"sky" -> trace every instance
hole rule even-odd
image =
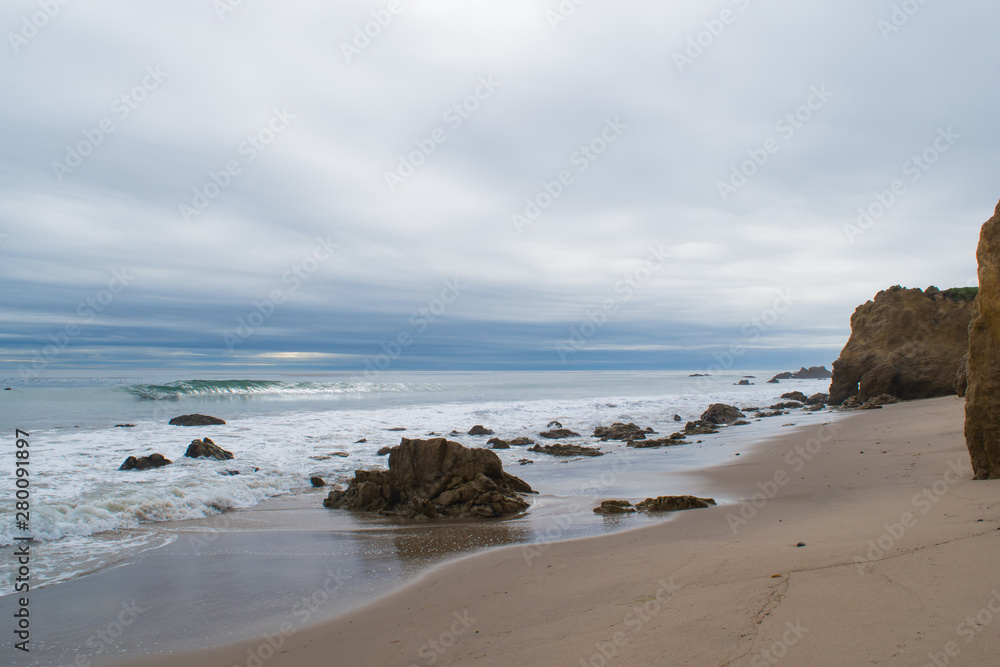
[[[975,286],[978,230],[996,206],[1000,52],[995,36],[1000,4],[981,1],[792,0],[648,1],[569,0],[171,1],[9,0],[0,7],[0,374],[27,379],[140,369],[234,372],[531,369],[790,369],[833,362],[849,336],[852,311],[885,287]]]

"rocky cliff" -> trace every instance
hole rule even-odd
[[[905,400],[954,394],[957,371],[968,348],[968,331],[973,312],[974,288],[961,288],[943,291],[931,287],[926,290],[907,289],[897,286],[879,293],[873,300],[859,307],[851,317],[852,335],[834,366],[829,404],[836,405],[855,395],[863,402],[886,393]]]
[[[980,291],[975,302],[976,312],[969,330],[969,355],[967,361],[967,384],[965,434],[976,479],[1000,479],[1000,203],[995,214],[982,228],[977,254]]]

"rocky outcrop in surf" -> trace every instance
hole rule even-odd
[[[838,360],[834,362],[829,404],[838,405],[855,395],[862,403],[886,393],[905,400],[942,396],[954,393],[954,383],[962,358],[969,346],[969,324],[972,318],[975,288],[961,288],[943,291],[933,287],[926,289],[907,289],[897,286],[881,292],[856,310],[851,319],[852,333]]]
[[[526,482],[504,471],[500,460],[492,450],[467,448],[458,443],[439,438],[427,440],[405,439],[389,453],[389,470],[357,470],[347,490],[332,490],[323,503],[326,508],[360,510],[416,518],[469,517],[482,518],[501,517],[523,512],[529,505],[520,495],[534,492]]]
[[[196,426],[223,425],[227,424],[224,420],[210,416],[198,414],[191,414],[189,415],[182,415],[174,418],[169,421],[169,425],[184,426]]]
[[[191,458],[210,458],[218,460],[232,460],[235,456],[230,452],[223,449],[217,445],[209,438],[205,437],[204,439],[197,439],[192,442],[187,449],[184,456]]]
[[[172,464],[172,461],[164,457],[162,454],[156,453],[150,455],[141,457],[129,456],[118,469],[124,471],[133,470],[144,470],[161,467]]]

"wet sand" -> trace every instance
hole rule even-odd
[[[436,567],[400,590],[336,619],[303,629],[289,624],[284,634],[204,651],[121,661],[114,664],[194,667],[246,665],[263,658],[268,665],[628,665],[902,664],[994,665],[1000,648],[993,622],[1000,622],[1000,577],[990,567],[1000,543],[1000,482],[973,482],[962,432],[962,400],[945,398],[890,406],[883,410],[853,414],[831,426],[798,430],[766,443],[735,463],[705,471],[707,492],[733,490],[747,502],[679,514],[675,520],[627,532],[548,545],[503,547]]]

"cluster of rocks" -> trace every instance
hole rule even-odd
[[[871,398],[866,401],[862,402],[857,395],[848,399],[843,403],[842,407],[848,409],[868,410],[881,409],[884,405],[895,404],[903,401],[889,394],[884,394],[879,396]]]
[[[526,482],[504,471],[500,459],[489,449],[471,449],[446,439],[414,440],[403,438],[402,443],[390,450],[388,470],[358,470],[346,490],[332,490],[323,503],[326,508],[360,510],[413,518],[467,517],[496,518],[523,512],[529,506],[521,494],[535,493]]]
[[[544,446],[536,445],[528,449],[528,451],[556,456],[567,457],[578,456],[593,457],[602,456],[605,454],[598,448],[592,448],[578,445],[559,443]]]
[[[650,427],[644,429],[633,423],[624,424],[622,423],[615,423],[608,427],[600,426],[595,429],[592,437],[598,437],[602,443],[610,440],[621,441],[632,441],[645,439],[647,434],[653,434],[657,433]]]
[[[493,438],[488,441],[487,444],[491,445],[493,449],[509,449],[512,447],[517,447],[533,445],[535,444],[532,439],[525,437],[519,437],[511,440],[505,440],[498,438]]]
[[[716,505],[716,500],[709,498],[700,498],[693,496],[687,495],[685,496],[662,496],[655,498],[648,498],[634,505],[630,502],[625,500],[608,500],[602,501],[601,505],[592,510],[596,513],[609,516],[635,513],[639,511],[655,513],[680,511],[705,508]]]
[[[209,437],[192,441],[184,455],[191,458],[211,458],[219,460],[230,460],[234,458],[233,454],[216,445]],[[172,464],[171,460],[159,453],[155,453],[140,457],[129,456],[118,469],[123,471],[144,470],[162,467]],[[225,420],[201,414],[180,415],[168,421],[169,425],[188,426],[225,425]],[[117,424],[115,428],[132,428],[135,424]]]
[[[784,372],[776,375],[768,381],[768,383],[777,384],[782,380],[799,379],[828,379],[832,377],[831,371],[827,370],[825,366],[807,368],[803,367],[798,372]]]

